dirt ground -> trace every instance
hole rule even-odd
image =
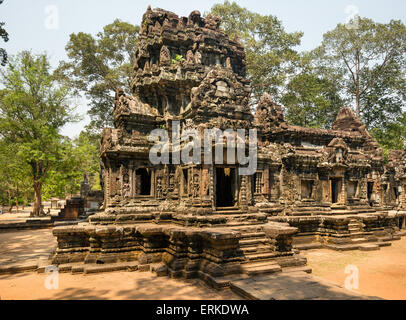
[[[25,211],[20,210],[19,213],[16,213],[14,209],[12,213],[11,213],[4,211],[4,208],[2,214],[0,214],[0,223],[3,222],[19,222],[24,221],[29,218],[30,218],[30,214],[29,210],[23,210]]]
[[[7,263],[11,263],[30,260],[37,260],[43,257],[48,257],[50,252],[56,247],[57,243],[56,239],[52,234],[52,229],[38,229],[34,230],[30,230],[10,232],[4,232],[0,233],[0,264]]]
[[[96,299],[137,299],[148,300],[152,299],[165,300],[198,300],[202,299],[213,300],[232,300],[241,298],[230,291],[215,291],[205,285],[201,281],[195,280],[190,281],[156,277],[152,272],[118,272],[89,275],[74,275],[66,273],[59,274],[58,289],[46,289],[46,282],[49,274],[39,274],[32,272],[12,275],[0,275],[0,299],[7,300],[62,299],[73,299],[77,300]],[[37,259],[48,256],[50,251],[56,247],[56,239],[52,234],[52,229],[42,229],[0,233],[0,264],[18,263]]]
[[[2,300],[34,300],[38,299],[57,300],[86,300],[90,299],[95,300],[103,300],[107,299],[122,300],[227,300],[242,299],[230,291],[217,291],[205,286],[202,282],[195,280],[190,281],[157,277],[153,274],[149,272],[114,272],[94,275],[75,275],[63,273],[59,275],[59,289],[46,289],[46,274],[26,273],[14,275],[0,275],[0,296]]]
[[[74,275],[65,273],[59,274],[58,289],[47,289],[45,284],[49,275],[30,272],[12,275],[0,275],[0,298],[9,300],[20,299],[147,299],[177,300],[188,299],[193,300],[206,299],[210,300],[239,299],[241,298],[230,291],[215,291],[196,279],[190,281],[157,277],[149,272],[119,272],[90,275]],[[356,266],[359,271],[359,289],[354,291],[370,296],[375,296],[387,299],[406,299],[406,237],[401,240],[393,242],[392,247],[385,247],[378,251],[366,252],[357,251],[339,252],[324,249],[304,251],[301,254],[307,257],[309,266],[313,268],[313,274],[343,286],[348,275],[344,272],[348,265]],[[57,245],[51,229],[41,229],[0,233],[0,264],[5,264],[31,260],[46,256]]]
[[[346,267],[350,265],[357,267],[358,271],[359,289],[354,291],[371,296],[377,296],[385,299],[398,300],[406,300],[406,240],[405,236],[402,240],[393,242],[391,247],[383,247],[378,251],[364,252],[358,251],[338,252],[322,249],[317,250],[303,251],[301,254],[307,257],[309,266],[313,269],[313,274],[322,278],[332,281],[341,286],[345,286],[345,279],[350,275],[345,273]]]

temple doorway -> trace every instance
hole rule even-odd
[[[331,202],[334,204],[339,202],[339,195],[341,191],[341,182],[342,184],[341,178],[332,178],[331,181]]]
[[[136,171],[136,194],[139,195],[148,196],[146,195],[151,195],[151,175],[149,171],[145,168],[141,168],[137,170]]]
[[[231,168],[216,168],[216,207],[233,207],[235,203],[234,202],[234,193],[235,189],[234,185],[235,169]]]
[[[400,217],[399,220],[399,224],[398,226],[400,230],[406,229],[405,228],[405,217]]]
[[[367,194],[368,202],[371,207],[373,206],[373,202],[372,198],[374,186],[374,182],[368,182],[367,185]]]

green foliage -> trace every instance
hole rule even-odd
[[[19,201],[17,203],[22,204],[28,200],[26,199],[33,199],[32,194],[32,182],[30,178],[30,167],[21,158],[16,151],[19,147],[14,143],[6,143],[5,139],[0,139],[0,146],[0,204],[7,205],[16,204],[16,197]]]
[[[286,110],[286,119],[293,124],[307,127],[326,128],[330,128],[336,117],[339,111],[344,105],[343,101],[341,100],[333,83],[321,78],[314,74],[305,72],[298,75],[291,80],[287,86],[286,92],[282,98],[282,102]]]
[[[405,131],[406,75],[405,69],[406,61],[406,26],[400,21],[391,20],[388,24],[378,23],[366,18],[358,18],[357,28],[348,28],[340,23],[334,30],[328,32],[324,35],[322,45],[310,53],[311,59],[311,64],[318,76],[328,80],[336,85],[341,98],[351,104],[360,118],[366,125],[368,129],[384,150],[384,156],[388,155],[390,149],[404,149],[406,135]]]
[[[100,190],[100,181],[99,177],[100,169],[99,160],[100,162],[98,143],[95,143],[94,138],[83,130],[79,136],[71,141],[67,139],[64,144],[63,161],[61,161],[60,166],[55,168],[49,172],[49,175],[44,185],[44,198],[48,199],[54,197],[58,197],[63,198],[70,195],[77,194],[80,190],[80,184],[83,179],[83,175],[86,173],[90,179],[91,186],[93,190]]]
[[[69,61],[61,62],[58,71],[58,76],[75,89],[77,93],[84,94],[90,101],[90,109],[88,112],[91,118],[91,123],[89,128],[97,132],[106,127],[113,125],[113,105],[114,95],[116,88],[123,88],[126,92],[130,92],[130,84],[132,72],[132,64],[136,46],[138,39],[139,27],[116,19],[113,23],[104,27],[103,32],[98,33],[95,37],[90,34],[80,32],[76,34],[71,34],[66,49]]]
[[[358,116],[368,124],[369,128],[375,127],[374,123],[382,121],[384,114],[396,117],[400,116],[401,110],[399,102],[404,104],[405,90],[406,34],[406,26],[400,21],[391,20],[388,24],[378,23],[366,18],[359,18],[357,28],[349,28],[345,25],[339,23],[335,29],[324,34],[322,45],[313,51],[313,61],[320,75],[341,86],[341,94],[349,98]],[[397,109],[394,104],[398,104]]]
[[[184,61],[184,59],[182,55],[177,54],[174,60],[173,58],[171,61],[172,64],[176,64],[176,63]]]
[[[383,149],[386,159],[390,150],[400,150],[406,148],[406,112],[404,112],[401,117],[400,117],[383,128],[376,127],[370,130],[371,135],[374,137]]]
[[[69,106],[69,88],[59,85],[51,71],[48,59],[45,54],[34,55],[26,50],[11,58],[5,70],[0,70],[0,82],[4,88],[1,92],[0,107],[0,135],[6,144],[12,146],[21,166],[28,166],[30,169],[28,173],[35,191],[35,214],[38,215],[41,202],[41,190],[44,182],[53,168],[58,168],[63,160],[64,143],[59,131],[63,126],[69,122],[78,120]]]
[[[241,7],[237,3],[226,1],[222,4],[217,4],[212,7],[210,14],[220,16],[222,20],[221,26],[230,37],[232,39],[237,36],[245,47],[246,52],[247,72],[252,84],[254,100],[258,100],[261,95],[265,92],[271,93],[276,101],[280,99],[282,89],[290,75],[294,74],[295,66],[300,57],[293,47],[299,46],[303,32],[288,33],[285,31],[281,22],[275,16],[258,14]]]
[[[4,22],[0,22],[0,37],[3,41],[7,42],[9,40],[9,36],[7,32],[4,28],[5,23]],[[5,66],[7,62],[7,53],[4,48],[0,48],[0,65]],[[3,2],[3,0],[0,0],[0,6]]]

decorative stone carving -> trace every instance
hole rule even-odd
[[[193,197],[196,198],[200,197],[200,175],[197,173],[195,173],[193,177]]]
[[[334,138],[330,143],[328,146],[330,149],[329,162],[334,163],[345,163],[347,160],[348,151],[348,147],[344,141],[340,138]]]
[[[150,65],[149,61],[146,61],[145,65],[144,66],[144,70],[143,68],[144,73],[149,73],[150,71]]]
[[[231,60],[230,57],[227,57],[226,60],[226,68],[232,70]]]
[[[286,129],[287,127],[284,118],[281,106],[276,104],[268,93],[264,93],[261,97],[258,104],[257,109],[255,116],[255,124],[262,127],[266,131],[271,131],[279,128]]]
[[[123,195],[124,199],[129,199],[131,195],[130,179],[129,177],[128,170],[126,170],[123,174]]]
[[[177,26],[177,28],[179,31],[183,31],[185,27],[185,26],[182,19],[179,19]]]
[[[200,52],[198,51],[196,51],[194,58],[196,66],[197,65],[201,65],[202,63],[202,56]]]
[[[201,13],[199,11],[195,10],[196,11],[192,11],[190,15],[189,14],[188,23],[189,23],[196,26],[200,26],[199,25],[201,21]]]
[[[191,65],[195,64],[195,58],[192,50],[188,50],[186,56],[186,63],[187,65]]]
[[[221,18],[217,16],[213,16],[210,14],[206,16],[205,23],[205,27],[212,30],[217,30],[219,27],[221,23]]]
[[[154,27],[153,31],[152,32],[159,34],[161,33],[162,28],[160,23],[158,22],[160,21],[156,21]]]
[[[160,65],[165,66],[165,65],[169,65],[171,62],[171,55],[169,49],[164,45],[163,45],[160,52]]]
[[[158,199],[162,199],[163,197],[163,193],[162,176],[160,175],[157,176],[156,185],[156,195]]]

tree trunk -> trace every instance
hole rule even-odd
[[[357,87],[356,92],[356,115],[359,119],[360,117],[360,98],[359,87]]]
[[[35,191],[34,201],[33,214],[34,216],[38,216],[41,214],[42,208],[42,197],[41,192],[42,186],[42,182],[36,181],[34,183],[34,193]]]
[[[16,189],[16,212],[18,215],[19,211],[18,213],[19,208],[18,205],[19,207],[18,199],[19,193],[18,184],[17,182]]]
[[[8,195],[9,209],[9,213],[12,213],[12,210],[13,206],[11,202],[11,193],[9,189],[8,190]]]
[[[360,84],[360,73],[361,67],[360,54],[359,50],[357,50],[356,57],[356,63],[357,61],[356,68],[356,84],[355,82],[356,90],[356,115],[360,120],[360,97],[361,93]]]

